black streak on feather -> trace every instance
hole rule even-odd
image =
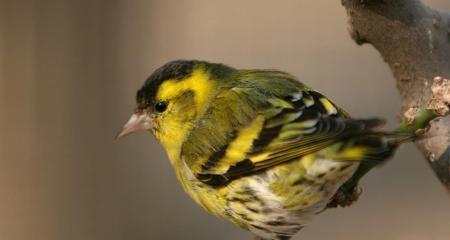
[[[256,153],[262,150],[268,145],[270,144],[270,142],[278,136],[283,126],[275,126],[277,127],[269,128],[263,128],[260,132],[258,137],[254,140],[253,145],[251,152]]]
[[[208,159],[202,166],[202,170],[205,171],[207,171],[217,165],[217,164],[225,155],[229,146],[229,143],[233,142],[237,137],[239,135],[235,132],[234,132],[230,134],[227,140],[227,144],[226,144],[223,146],[217,151],[213,152],[211,156]]]
[[[229,144],[226,144],[217,151],[212,154],[208,159],[202,166],[202,170],[205,171],[209,170],[210,169],[216,165],[225,155]]]
[[[222,175],[210,174],[197,174],[196,176],[198,180],[206,184],[216,187],[224,185],[229,182],[229,179]]]
[[[328,112],[324,106],[322,104],[320,100],[322,98],[324,98],[324,96],[319,93],[315,92],[309,92],[310,94],[313,98],[315,103],[312,107],[317,109],[317,111],[323,114],[328,114]]]

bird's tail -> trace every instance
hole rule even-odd
[[[360,164],[354,173],[337,191],[328,204],[328,207],[331,208],[339,206],[344,207],[351,205],[359,197],[360,191],[358,187],[359,180],[372,169],[377,166],[379,166],[386,162],[394,153],[398,146],[404,143],[413,141],[419,136],[415,133],[380,132],[373,132],[356,138],[353,147],[366,149],[361,157]]]
[[[328,206],[331,207],[342,206],[344,207],[350,205],[357,197],[359,193],[358,188],[358,183],[361,178],[374,167],[378,165],[391,156],[399,145],[410,142],[430,137],[424,134],[429,125],[430,122],[438,116],[434,111],[426,109],[421,109],[415,113],[412,119],[404,119],[396,130],[388,132],[380,132],[374,131],[373,134],[378,135],[378,137],[369,134],[360,138],[358,143],[367,147],[371,150],[367,156],[368,161],[361,161],[360,165],[352,177],[339,188],[335,195],[331,200]],[[382,122],[378,120],[362,120],[370,130],[379,126]]]

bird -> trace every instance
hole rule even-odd
[[[232,222],[236,225],[253,233],[256,239],[273,240],[287,240],[296,234],[317,214],[330,207],[347,206],[356,201],[360,193],[358,182],[368,171],[382,163],[391,156],[400,144],[414,140],[416,134],[409,132],[381,131],[376,129],[385,123],[379,118],[355,119],[324,95],[300,82],[292,75],[283,71],[268,69],[239,69],[223,64],[197,60],[176,60],[167,63],[155,70],[137,92],[135,110],[116,138],[140,131],[149,132],[157,139],[166,151],[170,162],[183,189],[194,201],[209,213]]]

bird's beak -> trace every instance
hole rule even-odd
[[[146,113],[134,113],[130,118],[121,131],[116,135],[115,139],[117,140],[129,134],[139,131],[144,131],[152,129],[154,122],[153,118],[151,117]]]

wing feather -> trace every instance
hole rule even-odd
[[[345,113],[327,98],[320,94],[287,77],[282,79],[280,73],[276,72],[278,92],[270,91],[271,83],[267,78],[262,78],[252,81],[243,81],[241,85],[233,87],[230,91],[239,96],[241,107],[253,109],[255,116],[246,126],[242,126],[234,131],[236,135],[227,143],[219,147],[219,152],[213,152],[207,160],[201,163],[202,166],[199,171],[193,171],[198,179],[208,184],[217,186],[225,184],[234,179],[252,174],[283,163],[301,158],[303,156],[316,152],[344,139],[366,133],[379,123],[379,120],[359,120],[349,119]],[[241,157],[230,157],[233,151],[238,154],[233,155]],[[286,87],[280,90],[280,86]],[[237,144],[237,138],[241,141]],[[284,84],[279,85],[282,80]],[[238,107],[236,111],[240,111]]]

